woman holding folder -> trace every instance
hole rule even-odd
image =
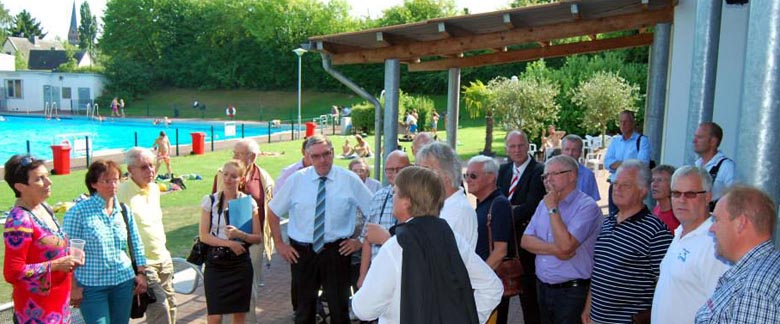
[[[246,199],[247,195],[239,191],[239,186],[244,180],[245,167],[240,160],[231,160],[224,164],[222,171],[223,190],[204,197],[201,204],[202,210],[199,229],[200,240],[209,246],[205,265],[204,284],[207,306],[208,324],[220,323],[223,315],[233,314],[233,323],[244,323],[248,311],[252,288],[253,270],[248,251],[249,245],[260,243],[262,239],[261,229],[256,202],[252,199]],[[234,209],[231,213],[231,205]]]

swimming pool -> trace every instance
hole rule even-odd
[[[90,150],[97,155],[109,151],[123,151],[135,146],[135,136],[137,132],[138,146],[151,147],[161,131],[165,131],[169,138],[175,155],[176,131],[178,129],[178,144],[191,144],[191,132],[204,132],[207,146],[211,138],[211,127],[214,126],[214,140],[242,138],[241,121],[235,121],[235,133],[231,135],[225,122],[214,122],[202,121],[198,122],[174,120],[170,126],[154,125],[151,119],[136,119],[132,118],[108,120],[102,122],[76,117],[58,120],[48,120],[41,117],[15,116],[2,116],[6,121],[0,121],[0,164],[15,154],[23,154],[27,152],[27,140],[30,140],[30,153],[35,157],[48,160],[52,159],[51,145],[62,143],[64,139],[72,144],[71,157],[85,156],[85,136],[89,136]],[[266,124],[254,123],[244,123],[244,137],[266,135],[268,131]],[[271,133],[290,131],[290,126],[271,129]],[[186,155],[189,151],[179,153]]]

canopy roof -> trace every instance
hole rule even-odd
[[[554,3],[485,13],[434,19],[422,22],[371,29],[362,31],[311,37],[309,41],[310,49],[331,54],[332,64],[382,63],[388,59],[398,59],[408,65],[410,71],[431,71],[499,64],[615,49],[650,45],[653,40],[652,33],[647,32],[647,28],[659,23],[672,22],[675,0],[579,0]],[[604,34],[625,31],[633,31],[628,33]]]

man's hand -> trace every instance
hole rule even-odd
[[[135,278],[135,282],[136,284],[134,290],[134,294],[141,294],[146,292],[147,288],[147,283],[146,276],[143,274],[136,274]]]
[[[359,240],[355,239],[346,239],[339,244],[339,253],[344,256],[349,255],[361,249],[361,244]]]
[[[383,245],[391,236],[389,232],[383,227],[377,224],[371,223],[366,224],[366,240],[373,244],[379,245]]]
[[[70,305],[76,308],[80,307],[80,305],[83,299],[83,288],[73,284],[71,291],[70,301]]]
[[[296,264],[299,257],[299,253],[292,247],[282,242],[277,242],[275,248],[276,246],[277,251],[287,263]]]
[[[548,210],[550,210],[553,208],[557,208],[560,201],[560,193],[556,191],[550,186],[546,186],[547,192],[547,193],[544,197],[544,203]]]

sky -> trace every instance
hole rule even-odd
[[[59,37],[64,40],[67,36],[74,0],[0,0],[0,1],[12,16],[26,9],[41,25],[44,31],[48,33],[46,39],[53,40]],[[352,6],[352,16],[367,16],[376,17],[380,15],[384,9],[403,3],[403,0],[346,0]],[[463,7],[469,8],[469,13],[478,13],[502,9],[508,7],[509,0],[456,0],[456,5],[460,12]],[[102,15],[106,6],[106,0],[76,0],[76,11],[78,16],[80,6],[84,1],[88,1],[93,15],[97,16],[102,26]],[[76,22],[81,22],[79,17]]]

